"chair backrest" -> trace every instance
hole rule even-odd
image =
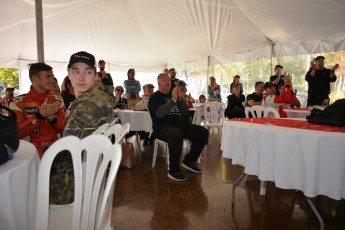
[[[112,124],[106,123],[104,124],[94,131],[93,134],[104,134],[104,133],[111,125]]]
[[[121,142],[126,134],[129,132],[130,128],[130,124],[128,123],[127,123],[123,125],[119,124],[114,124],[107,129],[103,134],[108,137],[113,141],[111,142],[117,143],[121,143]]]
[[[219,102],[213,101],[215,102],[208,102],[203,105],[204,111],[204,117],[205,119],[204,126],[213,125],[215,125],[222,126],[225,118],[224,115],[225,107],[225,103],[223,102]]]
[[[246,118],[249,118],[249,114],[251,114],[253,118],[259,118],[263,117],[265,107],[264,106],[254,105],[256,106],[249,107],[249,106],[245,108],[245,112]]]
[[[75,182],[74,189],[73,218],[72,229],[99,229],[100,224],[111,188],[116,176],[120,163],[122,155],[122,150],[119,144],[112,145],[106,136],[98,134],[93,134],[81,140],[74,136],[63,137],[51,145],[44,154],[40,163],[38,175],[37,196],[36,208],[35,229],[48,229],[49,203],[49,195],[50,173],[52,163],[56,155],[62,151],[70,151],[72,158]],[[82,165],[86,165],[84,171]]]
[[[264,109],[264,113],[263,117],[267,117],[280,118],[279,112],[276,109],[272,107],[265,107]]]
[[[202,125],[202,123],[204,120],[204,106],[202,105],[198,107],[195,111],[193,118],[192,124],[201,125]]]

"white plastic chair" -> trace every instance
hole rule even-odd
[[[106,123],[104,124],[94,131],[93,134],[102,134],[112,125],[108,123]]]
[[[280,118],[279,112],[274,108],[272,107],[266,107],[265,106],[264,111],[263,117],[267,117]]]
[[[75,230],[82,229],[101,229],[101,224],[104,214],[108,198],[114,195],[110,192],[120,164],[122,153],[121,146],[118,144],[112,145],[109,139],[103,135],[93,134],[81,140],[74,136],[63,137],[51,145],[44,154],[39,167],[38,178],[37,197],[35,223],[35,229],[39,230],[44,229],[71,229]],[[50,172],[51,166],[54,159],[57,154],[65,150],[70,151],[72,158],[75,181],[74,194],[74,202],[69,205],[59,205],[49,206],[49,194]],[[83,171],[83,163],[86,167]]]
[[[121,144],[123,141],[123,139],[130,129],[130,125],[131,124],[127,123],[123,125],[114,122],[116,119],[110,124],[110,127],[103,132],[100,134],[102,134],[107,137],[111,140],[114,141],[114,144]],[[102,224],[103,228],[101,229],[113,229],[111,218],[112,205],[113,201],[113,196],[110,196],[106,205],[105,210],[104,218]],[[110,194],[114,193],[115,186],[115,182],[114,182],[111,188]],[[141,154],[140,157],[141,159]]]
[[[157,138],[156,137],[154,144],[154,150],[152,162],[152,168],[156,167],[155,166],[158,150],[158,148],[159,144],[163,144],[165,146],[166,156],[166,163],[168,166],[168,170],[169,168],[169,152],[168,143],[164,141]],[[183,142],[186,146],[186,153],[188,153],[190,149],[190,145],[189,140],[185,139],[184,138]]]
[[[112,141],[114,137],[114,143],[121,143],[126,134],[129,132],[130,128],[130,124],[128,123],[127,123],[123,125],[119,124],[114,124],[109,127],[103,134],[108,137],[109,137]]]
[[[226,106],[224,102],[208,102],[203,105],[204,111],[204,120],[205,118],[203,125],[204,127],[209,129],[213,128],[217,128],[218,132],[219,141],[221,141],[222,137],[222,129],[225,118],[224,114],[225,108]]]
[[[249,118],[249,114],[251,114],[253,118],[262,118],[263,116],[265,107],[263,106],[255,105],[251,107],[249,107],[249,106],[245,108],[245,112],[246,118]]]

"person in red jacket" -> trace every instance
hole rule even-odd
[[[52,67],[44,63],[35,63],[30,65],[29,72],[29,76],[32,84],[28,93],[14,98],[12,102],[10,102],[9,107],[11,109],[17,114],[17,118],[19,129],[20,138],[22,139],[28,137],[30,142],[35,145],[41,158],[45,150],[54,142],[58,139],[58,134],[62,133],[65,125],[66,116],[65,113],[65,107],[62,98],[59,96],[50,94],[50,90],[52,89],[54,78]]]
[[[284,112],[283,107],[283,105],[293,103],[295,99],[295,94],[293,94],[292,89],[292,83],[291,78],[289,75],[285,77],[284,81],[285,87],[285,91],[283,94],[279,95],[275,95],[276,93],[276,89],[273,83],[271,82],[266,82],[264,85],[265,92],[264,95],[264,105],[268,107],[272,107],[276,109],[278,111],[281,118],[286,118],[287,116],[286,112]]]

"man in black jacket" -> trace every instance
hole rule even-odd
[[[208,131],[203,127],[197,125],[189,124],[183,122],[183,116],[187,116],[189,109],[185,99],[186,85],[183,81],[174,88],[170,94],[169,92],[171,85],[171,81],[168,74],[160,74],[158,77],[158,91],[151,95],[149,99],[148,106],[153,125],[153,134],[159,139],[168,143],[169,153],[169,167],[168,178],[178,181],[185,181],[186,177],[180,171],[179,165],[183,144],[183,139],[185,138],[192,141],[191,149],[185,157],[181,166],[195,173],[201,173],[201,170],[196,166],[196,162],[208,140]]]

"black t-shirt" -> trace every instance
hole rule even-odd
[[[111,76],[108,72],[107,74],[107,78],[102,78],[102,73],[100,72],[98,72],[98,76],[99,76],[101,80],[103,85],[109,85],[113,86],[113,81]]]
[[[247,95],[247,106],[249,106],[248,102],[249,100],[253,100],[255,102],[261,102],[262,100],[262,96],[257,95],[255,92],[254,93]]]

